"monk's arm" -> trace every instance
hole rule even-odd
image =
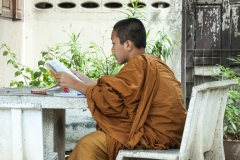
[[[96,85],[97,83],[97,82],[83,74],[83,73],[77,71],[71,70],[83,83],[90,85]]]
[[[95,81],[91,81],[84,83],[81,81],[76,79],[72,76],[64,72],[58,72],[56,75],[56,81],[58,82],[59,86],[67,88],[71,88],[78,91],[83,94],[85,95],[86,93],[86,89],[87,91],[88,86],[93,85],[97,84],[96,83]]]

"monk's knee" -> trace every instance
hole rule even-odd
[[[96,145],[92,140],[91,136],[87,135],[83,137],[79,140],[78,144],[77,144],[79,149],[82,150],[90,150],[96,147],[94,146]]]
[[[96,132],[91,133],[82,137],[79,141],[77,145],[74,149],[72,155],[72,157],[81,157],[80,160],[104,160],[108,159],[106,143],[106,140],[105,133],[104,133],[100,131],[96,131]],[[79,158],[74,158],[74,160],[77,159]],[[87,158],[82,158],[85,157]]]

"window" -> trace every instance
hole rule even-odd
[[[0,17],[9,18],[15,20],[19,20],[23,19],[23,12],[24,14],[23,5],[23,0],[0,0]]]

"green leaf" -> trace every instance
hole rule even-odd
[[[4,51],[3,54],[3,56],[7,56],[9,52],[8,51]]]
[[[22,74],[22,72],[20,71],[16,71],[15,73],[15,77],[16,77]]]
[[[15,67],[13,68],[18,68],[18,65],[16,63],[12,63],[12,65]]]
[[[232,122],[230,122],[234,131],[236,131],[237,130],[236,125]]]
[[[228,127],[229,126],[224,126],[223,130],[225,131],[223,132],[227,131]]]
[[[47,52],[43,52],[45,51],[41,52],[42,56],[43,57],[47,55],[49,53]]]
[[[42,72],[36,72],[33,74],[34,78],[35,79],[39,77],[40,77],[41,73]]]
[[[30,77],[28,76],[23,76],[27,79],[30,80]]]
[[[33,71],[29,68],[27,68],[26,71],[27,73],[31,73]]]
[[[38,81],[31,81],[29,84],[32,86],[39,86],[40,84],[40,82]]]
[[[43,65],[46,63],[42,60],[41,60],[39,61],[38,62],[38,66]]]
[[[9,63],[12,64],[15,62],[12,60],[8,60],[7,63],[8,65]]]
[[[39,67],[40,71],[44,73],[48,72],[46,71],[48,70],[43,67]]]
[[[24,82],[22,81],[17,82],[19,81],[12,81],[10,84],[10,86],[12,86],[16,85],[18,87],[24,87]]]
[[[16,84],[12,82],[11,82],[10,85],[10,87],[12,87]]]

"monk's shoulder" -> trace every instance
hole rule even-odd
[[[139,66],[144,65],[150,61],[154,61],[155,57],[145,54],[140,54],[142,55],[138,55],[131,59],[131,60],[127,63],[131,65],[135,65]]]

